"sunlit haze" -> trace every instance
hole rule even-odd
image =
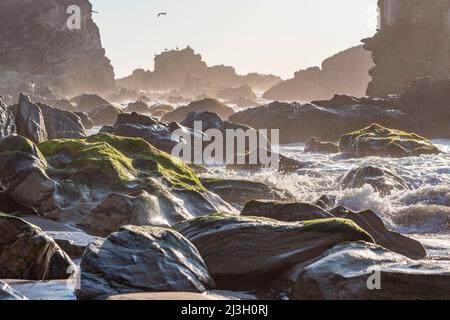
[[[100,12],[93,16],[101,31],[103,45],[115,69],[116,77],[126,76],[137,68],[153,69],[153,55],[167,49],[182,48],[189,45],[202,55],[208,65],[222,64],[234,66],[239,73],[255,72],[276,74],[288,79],[297,70],[311,66],[318,65],[326,58],[344,49],[359,44],[361,39],[374,35],[376,23],[376,0],[348,0],[342,1],[328,0],[198,0],[92,0],[94,10]],[[167,12],[167,16],[157,17],[158,12]]]

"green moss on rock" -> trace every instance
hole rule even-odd
[[[142,139],[138,138],[119,137],[114,135],[102,133],[81,139],[69,139],[53,140],[40,144],[39,148],[51,166],[55,173],[69,179],[75,178],[88,181],[102,180],[106,183],[130,183],[149,176],[156,176],[164,178],[173,186],[187,189],[204,190],[203,186],[193,171],[179,160],[172,157],[168,154],[157,149]]]

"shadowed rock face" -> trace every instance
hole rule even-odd
[[[38,228],[20,219],[8,216],[0,212],[0,278],[5,279],[49,280],[52,279],[65,279],[69,277],[71,273],[67,273],[69,267],[75,268],[75,266],[68,256],[65,254],[53,240]]]
[[[101,44],[99,31],[92,19],[91,13],[92,7],[88,0],[43,0],[39,1],[19,0],[3,0],[0,4],[0,28],[2,32],[0,44],[0,89],[16,93],[27,86],[27,82],[54,88],[57,92],[68,95],[83,92],[92,92],[110,90],[115,86],[113,69]],[[68,30],[66,23],[69,16],[66,11],[70,5],[78,5],[81,9],[81,30]]]
[[[381,28],[373,38],[363,40],[366,49],[373,52],[373,59],[376,65],[370,72],[372,80],[367,89],[367,94],[371,96],[383,97],[389,94],[399,93],[410,84],[414,78],[428,76],[438,77],[450,75],[450,0],[432,0],[428,1],[412,0],[379,0],[378,4],[381,12]]]
[[[291,299],[308,300],[326,299],[331,300],[340,299],[345,300],[362,299],[395,299],[399,300],[406,299],[416,300],[425,299],[448,299],[450,295],[450,289],[443,283],[448,283],[450,274],[450,264],[446,261],[423,260],[419,261],[414,261],[379,246],[360,242],[360,243],[341,244],[329,250],[306,267],[299,265],[296,271],[294,267],[289,276],[296,283],[290,295]],[[375,284],[374,277],[374,271],[379,271],[381,286],[380,290],[369,290],[368,284]]]
[[[196,248],[180,234],[173,230],[164,228],[127,226],[112,234],[105,240],[100,240],[91,244],[86,251],[81,262],[81,288],[78,292],[78,297],[82,299],[90,299],[98,297],[129,293],[170,291],[203,292],[214,287],[214,282]]]
[[[364,96],[370,77],[368,73],[373,64],[370,53],[364,50],[362,46],[358,46],[346,50],[335,55],[325,60],[322,65],[322,68],[315,67],[299,71],[295,73],[294,78],[281,82],[265,92],[263,97],[270,100],[287,101],[308,101],[322,99],[329,99],[335,94],[344,94],[358,96]]]
[[[15,132],[15,125],[13,116],[8,108],[4,102],[1,96],[0,97],[0,137],[3,137]]]

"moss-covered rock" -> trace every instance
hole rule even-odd
[[[181,161],[158,149],[140,138],[131,138],[102,133],[81,139],[65,139],[49,141],[38,145],[49,165],[48,173],[57,183],[57,197],[60,208],[50,214],[56,218],[72,221],[94,235],[105,236],[126,224],[136,224],[140,225],[159,224],[169,225],[196,216],[213,213],[224,210],[233,212],[235,210],[220,198],[205,189],[193,171]]]
[[[398,157],[419,156],[423,154],[437,154],[441,152],[429,140],[414,133],[408,133],[403,131],[387,128],[377,124],[373,124],[370,126],[360,130],[343,135],[340,140],[340,151],[346,155],[354,157],[379,156],[380,157]]]
[[[224,214],[219,214],[198,218],[177,224],[174,227],[196,246],[215,280],[221,288],[242,290],[247,289],[254,289],[257,285],[268,286],[271,280],[285,270],[297,264],[319,256],[326,250],[339,243],[363,240],[372,242],[373,240],[371,236],[350,220],[342,219],[324,219],[293,223],[281,222],[266,218],[246,217],[237,217]]]

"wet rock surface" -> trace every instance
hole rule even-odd
[[[425,154],[437,154],[441,152],[428,140],[414,133],[408,133],[403,131],[387,128],[377,124],[372,124],[371,126],[342,136],[340,140],[340,151],[348,156],[355,157],[365,157],[369,156],[388,157],[397,157],[419,156]]]
[[[166,228],[146,227],[137,227],[127,226],[112,234],[105,240],[92,243],[84,254],[81,263],[81,287],[77,294],[79,299],[89,299],[107,296],[130,293],[168,291],[203,292],[214,287],[214,282],[197,250],[191,243],[175,231]]]
[[[59,247],[52,239],[38,228],[20,219],[0,213],[0,278],[5,279],[23,279],[34,280],[65,279],[70,276],[70,269],[75,267],[73,263],[70,259]]]
[[[227,119],[234,113],[233,109],[218,101],[213,99],[203,99],[205,100],[196,101],[191,103],[187,106],[180,107],[169,113],[163,116],[162,120],[168,122],[182,122],[190,112],[204,112],[206,111],[215,113],[224,119]]]
[[[249,217],[237,217],[222,215],[212,215],[177,224],[175,228],[196,246],[204,260],[211,274],[220,288],[228,289],[242,289],[259,285],[266,286],[273,277],[296,264],[303,262],[319,255],[325,250],[339,243],[343,242],[363,240],[372,241],[370,236],[354,224],[348,220],[332,219],[318,220],[311,222],[287,223],[269,219]]]
[[[307,267],[299,266],[297,272],[293,271],[289,276],[296,282],[290,296],[293,299],[307,300],[311,299],[344,300],[378,300],[383,299],[406,300],[429,299],[448,299],[450,295],[448,287],[442,284],[448,282],[449,272],[449,261],[440,262],[432,260],[414,261],[376,245],[365,243],[352,243],[339,245],[326,252],[319,258],[312,262]],[[379,276],[379,282],[377,283],[374,276],[377,271]]]

